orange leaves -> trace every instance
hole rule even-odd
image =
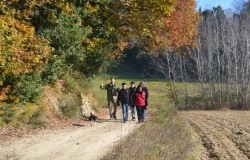
[[[0,15],[0,41],[1,39],[0,46],[0,69],[2,76],[11,76],[16,75],[33,72],[39,72],[42,70],[42,66],[44,65],[47,58],[48,53],[52,50],[48,45],[48,41],[46,39],[42,38],[35,37],[35,33],[34,28],[23,22],[21,22],[10,16],[6,15]]]
[[[1,88],[2,84],[0,84],[0,101],[4,101],[8,99],[7,94],[10,90],[10,86],[7,86],[3,88],[2,87]]]
[[[195,47],[196,43],[196,38],[198,34],[197,31],[197,26],[200,20],[199,14],[195,11],[195,6],[196,4],[194,0],[178,0],[175,6],[176,10],[172,12],[171,16],[166,17],[165,21],[166,31],[166,43],[169,49],[172,50],[180,50],[184,47]],[[183,52],[182,54],[188,54]]]
[[[164,8],[169,12],[162,12],[162,16],[154,17],[154,14],[146,14],[147,17],[144,17],[143,21],[150,21],[149,26],[142,25],[142,36],[140,37],[139,44],[148,54],[152,55],[156,55],[159,53],[168,53],[171,51],[177,51],[184,55],[188,54],[189,50],[196,45],[197,31],[197,26],[200,20],[199,15],[195,10],[196,5],[195,0],[174,0],[172,1],[162,1],[161,0],[162,4],[169,5],[168,8]],[[156,1],[153,3],[158,3]]]

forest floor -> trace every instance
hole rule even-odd
[[[239,160],[244,160],[250,159],[250,111],[233,111],[227,110],[229,111],[187,111],[179,112],[179,115],[188,121],[188,122],[193,128],[199,137],[202,146],[206,152],[201,159],[216,159]]]
[[[68,159],[74,160],[75,159],[80,159],[91,160],[100,159],[109,152],[112,151],[114,146],[131,133],[137,128],[142,126],[135,121],[130,121],[126,124],[122,123],[122,114],[120,109],[117,115],[119,119],[115,120],[108,120],[109,116],[98,116],[99,119],[95,126],[91,127],[90,123],[82,122],[83,123],[74,124],[70,127],[58,130],[50,131],[52,130],[44,130],[32,135],[28,135],[21,138],[16,138],[2,142],[0,145],[0,159],[8,160],[17,159],[28,160],[39,159],[43,160]]]

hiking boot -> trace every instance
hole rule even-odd
[[[116,120],[117,119],[116,115],[113,114],[113,118]]]
[[[108,120],[112,120],[113,117],[111,113],[110,115],[110,119]]]

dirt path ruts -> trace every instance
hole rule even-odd
[[[122,123],[121,119],[119,120],[99,120],[95,127],[77,127],[73,130],[63,130],[57,131],[53,133],[44,134],[40,134],[26,138],[21,139],[13,142],[5,142],[0,145],[0,159],[9,159],[14,160],[18,159],[27,160],[58,160],[68,159],[72,160],[76,159],[93,160],[100,159],[106,154],[111,151],[116,144],[123,138],[140,126],[134,121],[129,121],[129,123],[125,124]]]
[[[250,112],[248,111],[190,111],[186,112],[180,112],[180,115],[188,121],[200,137],[204,148],[207,150],[210,159],[220,159],[237,160],[241,160],[250,159]]]

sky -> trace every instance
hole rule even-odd
[[[202,10],[208,9],[212,9],[213,7],[217,7],[219,4],[224,10],[229,9],[233,9],[233,4],[234,0],[196,0],[197,4],[197,9],[199,9],[201,7]]]

